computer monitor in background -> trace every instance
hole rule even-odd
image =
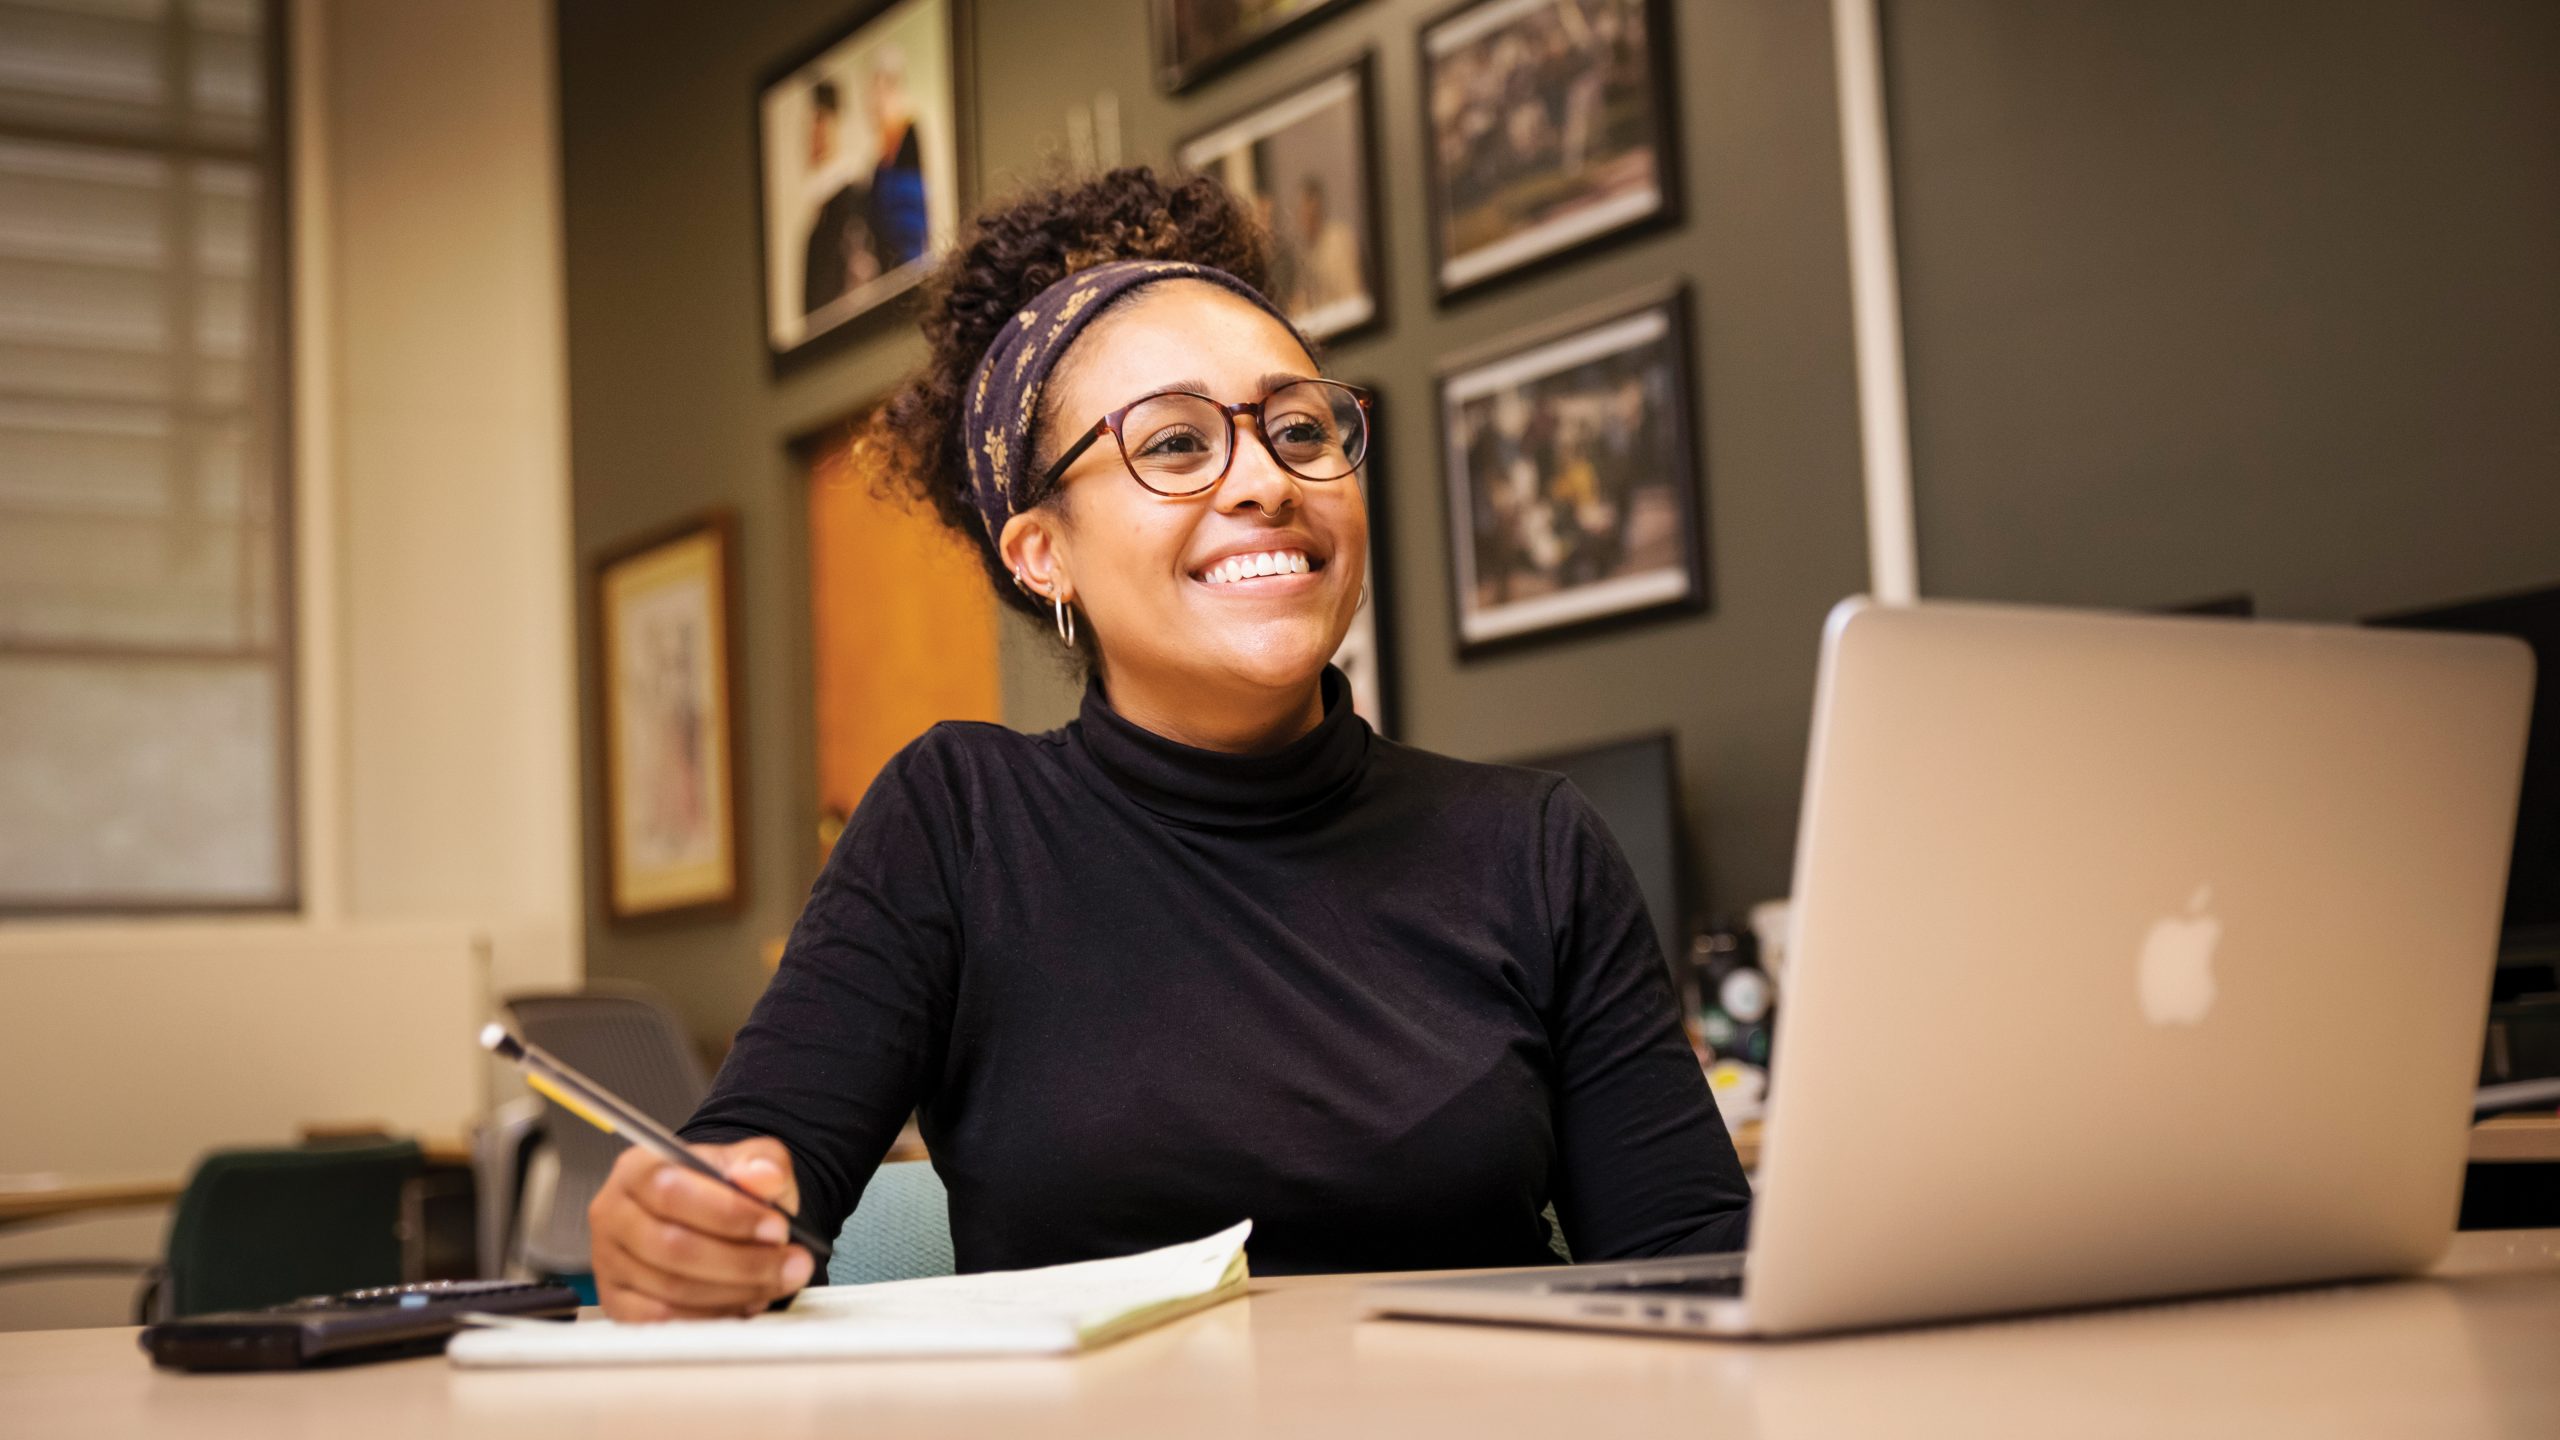
[[[2383,626],[2510,635],[2527,641],[2536,653],[2537,675],[2517,827],[2504,915],[2504,957],[2513,964],[2560,960],[2560,586],[2531,592],[2370,619],[2367,623]]]
[[[2246,619],[2256,617],[2254,594],[2247,592],[2232,592],[2161,607],[2157,613],[2177,615]]]
[[[1673,736],[1665,733],[1517,760],[1511,763],[1566,775],[1593,806],[1632,866],[1666,961],[1676,974],[1686,948],[1690,898]]]

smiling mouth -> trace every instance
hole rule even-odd
[[[1192,574],[1191,579],[1210,586],[1249,585],[1256,580],[1279,579],[1321,571],[1324,567],[1322,561],[1299,549],[1288,548],[1226,557]]]

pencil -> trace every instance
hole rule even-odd
[[[717,1183],[785,1217],[791,1239],[808,1251],[816,1263],[823,1266],[832,1258],[831,1245],[784,1208],[745,1189],[695,1153],[683,1141],[658,1122],[551,1054],[511,1033],[502,1023],[491,1022],[479,1033],[482,1047],[520,1066],[529,1085],[567,1111],[609,1135],[615,1135]]]

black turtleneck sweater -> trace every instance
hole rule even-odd
[[[1328,669],[1318,728],[1275,754],[1241,756],[1188,748],[1123,720],[1093,687],[1076,722],[1039,736],[973,722],[940,724],[892,759],[868,792],[816,883],[772,982],[684,1135],[707,1142],[770,1134],[792,1151],[805,1215],[833,1234],[912,1109],[947,1188],[959,1269],[1004,1269],[1132,1253],[1254,1220],[1249,1256],[1258,1273],[1525,1265],[1553,1260],[1540,1210],[1551,1201],[1577,1260],[1740,1249],[1750,1192],[1677,1021],[1662,958],[1628,865],[1580,794],[1554,774],[1456,761],[1383,740],[1352,712],[1340,673]]]

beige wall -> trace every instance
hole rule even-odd
[[[0,1023],[0,1173],[54,1172],[70,1177],[135,1177],[178,1174],[207,1146],[286,1139],[305,1123],[378,1120],[446,1138],[463,1132],[482,1104],[481,1072],[471,1061],[471,1035],[486,1014],[486,945],[460,924],[329,930],[278,922],[26,930],[0,937],[0,986],[10,998]]]
[[[537,0],[341,0],[319,7],[326,36],[327,217],[335,230],[326,304],[331,313],[339,585],[344,913],[368,921],[467,915],[493,933],[496,984],[511,988],[573,983],[580,941],[566,445],[550,16]]]
[[[550,9],[536,0],[305,0],[295,7],[296,449],[306,914],[221,924],[0,926],[0,1173],[176,1175],[206,1146],[287,1140],[302,1121],[356,1118],[452,1136],[480,1106],[488,1079],[469,1040],[495,995],[578,983],[582,942],[556,165]],[[150,1257],[167,1217],[148,1211],[0,1237],[0,1263],[65,1254]],[[0,1285],[0,1327],[120,1322],[131,1288],[121,1281]]]

